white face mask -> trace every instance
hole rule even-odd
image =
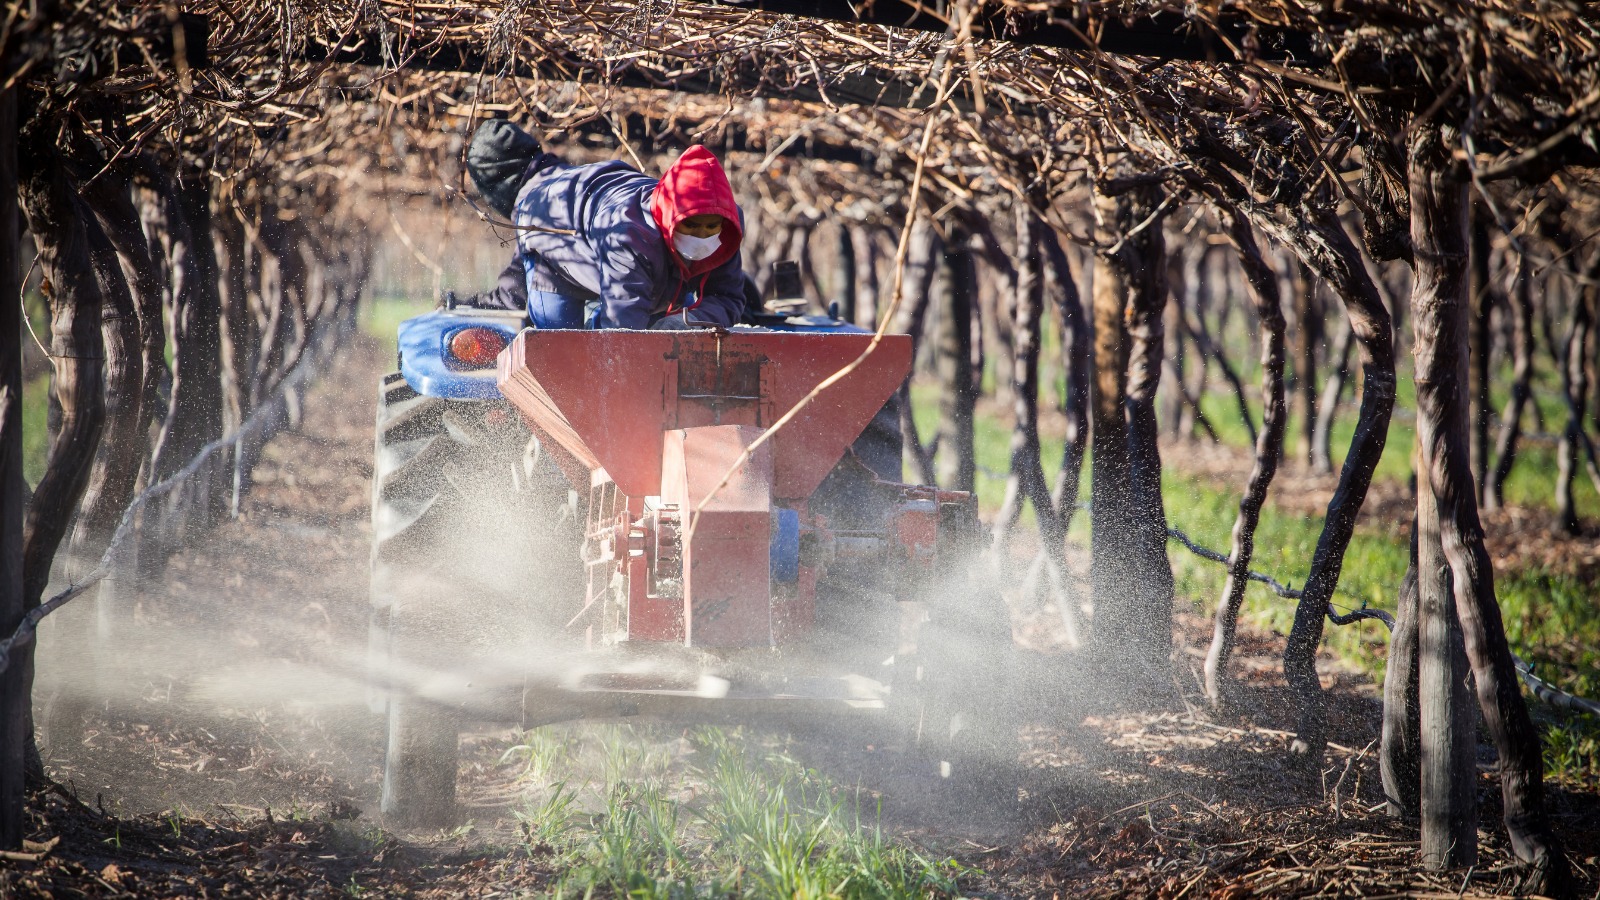
[[[720,234],[716,234],[702,238],[683,233],[675,233],[673,241],[674,247],[682,258],[691,262],[702,260],[713,254],[720,246]]]

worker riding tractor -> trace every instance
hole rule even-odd
[[[887,335],[867,354],[873,335],[833,316],[797,315],[793,303],[753,303],[738,268],[738,212],[724,178],[708,190],[704,149],[686,152],[694,178],[670,168],[658,184],[618,163],[562,168],[523,144],[498,185],[493,164],[473,169],[481,193],[499,211],[518,211],[520,265],[527,278],[407,320],[399,326],[399,369],[380,381],[373,483],[371,672],[373,708],[388,715],[382,803],[386,818],[400,824],[439,825],[453,818],[459,735],[476,724],[538,725],[627,716],[730,722],[875,715],[929,778],[986,779],[1015,761],[1015,731],[1002,713],[1010,693],[1012,639],[1004,604],[972,571],[984,539],[973,495],[901,483],[897,394],[911,367],[909,337]],[[633,254],[626,239],[683,235],[683,220],[698,216],[696,239]],[[500,151],[526,136],[502,121],[482,128],[473,145]],[[799,283],[792,266],[780,272],[778,301],[795,299]],[[654,199],[665,193],[689,200],[663,221]]]

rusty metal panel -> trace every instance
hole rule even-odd
[[[800,566],[797,582],[792,585],[775,586],[775,593],[772,600],[774,636],[777,644],[784,644],[810,632],[814,623],[817,570],[810,566]]]
[[[604,468],[625,495],[642,496],[656,493],[660,472],[659,437],[663,420],[664,357],[672,342],[670,333],[585,331],[545,331],[525,329],[500,356],[498,380],[502,394],[534,425],[591,468]]]
[[[540,432],[592,468],[604,467],[624,493],[638,497],[660,493],[661,445],[658,435],[669,428],[724,424],[767,427],[822,381],[859,356],[871,339],[871,335],[770,332],[739,329],[728,332],[543,331],[526,329],[500,357],[499,388]],[[891,334],[864,364],[820,395],[771,442],[773,453],[773,496],[792,500],[808,497],[910,371],[910,338]]]
[[[773,496],[791,501],[809,497],[911,371],[911,339],[903,335],[886,335],[872,356],[845,378],[824,391],[776,436]],[[857,358],[871,341],[871,335],[839,334],[774,334],[762,336],[772,339],[766,352],[770,364],[776,371],[772,379],[772,408],[779,417],[786,413],[818,384]]]
[[[681,342],[676,348],[678,417],[677,427],[688,427],[732,424],[758,426],[770,424],[761,420],[759,414],[762,402],[762,373],[767,359],[761,347],[732,334],[721,340]]]

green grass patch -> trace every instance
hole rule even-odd
[[[22,389],[23,417],[23,459],[24,477],[31,488],[36,487],[45,470],[49,446],[49,433],[48,422],[50,375],[42,374],[24,382]],[[29,351],[37,352],[41,348],[34,346],[36,341],[48,343],[50,336],[50,324],[48,307],[42,297],[35,291],[30,290],[24,296],[22,305],[26,328],[31,333],[20,336]]]
[[[1600,697],[1600,608],[1594,601],[1595,588],[1572,577],[1541,570],[1496,571],[1496,592],[1512,651],[1541,667],[1539,675],[1562,689],[1586,697]],[[1347,549],[1333,603],[1344,610],[1367,606],[1392,611],[1408,562],[1407,522],[1361,522]],[[1227,553],[1242,490],[1225,490],[1167,467],[1163,474],[1163,498],[1170,527],[1181,529],[1202,546]],[[1303,584],[1323,525],[1323,517],[1285,513],[1272,505],[1270,494],[1256,533],[1253,568],[1297,588]],[[1600,787],[1600,725],[1585,717],[1561,715],[1530,699],[1530,706],[1545,730],[1547,775],[1559,784]],[[979,414],[975,429],[980,509],[992,515],[1002,502],[1009,459],[1010,424],[995,416]],[[1225,568],[1171,542],[1169,548],[1178,598],[1205,616],[1213,613],[1225,582]],[[1324,644],[1342,659],[1381,681],[1389,635],[1380,623],[1366,621],[1346,626],[1326,625]],[[1551,502],[1555,468],[1553,448],[1527,443],[1507,485],[1508,502],[1525,505]],[[1266,586],[1253,582],[1247,590],[1243,617],[1253,627],[1286,634],[1293,622],[1294,602],[1276,597]],[[1415,423],[1400,414],[1393,420],[1377,478],[1408,479]],[[1246,445],[1249,441],[1232,397],[1208,394],[1205,409],[1225,441]],[[920,433],[930,437],[938,419],[936,384],[913,384],[913,409]],[[1600,504],[1586,478],[1577,479],[1577,495],[1581,514],[1600,515]],[[1044,438],[1041,448],[1048,478],[1060,467],[1061,439]],[[1353,422],[1341,419],[1333,433],[1336,465],[1353,432]],[[1069,539],[1088,544],[1089,516],[1075,515]],[[1091,471],[1086,462],[1080,496],[1087,497]],[[1401,399],[1413,396],[1411,381],[1402,377]]]
[[[391,356],[398,352],[397,332],[400,323],[409,318],[425,313],[437,305],[433,300],[424,295],[377,295],[368,299],[363,305],[360,317],[360,328],[363,333],[381,342]]]
[[[1517,460],[1505,483],[1506,502],[1515,506],[1553,508],[1558,470],[1556,445],[1548,441],[1526,435],[1518,444]],[[1411,454],[1415,436],[1414,406],[1397,405],[1375,478],[1405,482],[1411,475]],[[1242,422],[1236,399],[1230,394],[1211,392],[1203,397],[1201,407],[1223,443],[1240,447],[1250,446],[1249,435]],[[1329,445],[1334,466],[1341,465],[1355,431],[1355,407],[1346,397],[1347,410],[1336,418]],[[1587,477],[1580,471],[1574,481],[1574,503],[1581,517],[1600,518],[1600,497]],[[1565,411],[1558,398],[1542,394],[1539,401],[1546,408],[1546,426],[1558,431],[1565,426]],[[1303,429],[1301,416],[1291,414],[1286,431],[1286,442],[1291,454]],[[1253,420],[1259,428],[1261,420],[1260,403],[1252,400],[1250,406]],[[1412,393],[1411,379],[1401,377],[1402,395]],[[1526,432],[1536,428],[1531,412],[1523,423]]]
[[[1408,545],[1399,528],[1387,533],[1364,528],[1353,537],[1333,602],[1349,609],[1365,605],[1393,610],[1396,590],[1408,563]],[[1163,473],[1163,497],[1170,525],[1186,532],[1199,544],[1226,553],[1241,494],[1218,489],[1168,467]],[[1258,527],[1253,567],[1295,587],[1303,583],[1322,527],[1322,519],[1280,512],[1268,503]],[[992,514],[1002,503],[1009,460],[1010,425],[994,417],[979,415],[974,428],[978,471],[976,487],[981,509]],[[1212,609],[1225,583],[1225,569],[1174,544],[1169,545],[1178,596],[1194,603],[1201,613]],[[1381,654],[1372,652],[1387,641],[1380,625],[1368,623],[1344,628],[1330,627],[1329,643],[1355,660],[1369,660],[1368,670],[1381,676]],[[1286,632],[1293,620],[1294,603],[1277,597],[1263,585],[1252,584],[1247,593],[1245,616],[1258,627]],[[913,385],[913,406],[920,433],[930,435],[937,422],[937,385]],[[1047,478],[1053,479],[1060,466],[1063,440],[1047,437],[1040,442]],[[1075,515],[1071,539],[1088,543],[1089,516]],[[1081,496],[1086,497],[1092,467],[1085,465]]]
[[[1010,464],[1011,425],[992,416],[978,415],[975,421],[976,490],[982,512],[991,514],[999,509],[1004,497],[1005,485]],[[934,383],[914,381],[911,390],[914,421],[925,445],[936,432],[939,415],[938,408],[939,387]],[[1053,480],[1060,470],[1063,442],[1061,438],[1047,435],[1041,438],[1041,454],[1047,479]],[[1024,522],[1034,522],[1030,508],[1025,514]]]
[[[1542,357],[1533,381],[1531,403],[1524,413],[1516,461],[1505,483],[1505,499],[1510,505],[1554,509],[1557,474],[1557,449],[1553,441],[1538,434],[1558,434],[1565,428],[1567,414],[1559,376]],[[1398,360],[1395,405],[1384,453],[1374,477],[1404,482],[1411,475],[1411,455],[1415,432],[1415,387],[1409,359],[1404,355]],[[1249,433],[1242,422],[1236,397],[1219,373],[1212,372],[1210,390],[1201,397],[1201,408],[1223,443],[1240,447],[1250,446]],[[1330,448],[1333,465],[1341,464],[1354,433],[1357,415],[1354,397],[1360,378],[1358,364],[1347,387],[1331,435]],[[1240,371],[1253,421],[1259,428],[1262,416],[1259,394],[1260,368],[1255,356],[1256,350],[1240,339],[1230,359],[1249,361]],[[1587,477],[1580,471],[1574,481],[1574,502],[1580,517],[1600,518],[1600,497]],[[1491,442],[1508,398],[1512,375],[1506,367],[1491,380]],[[1302,416],[1291,414],[1286,430],[1286,443],[1292,454],[1303,429]]]
[[[955,896],[961,867],[886,836],[856,793],[838,786],[784,754],[781,743],[761,743],[740,732],[702,726],[687,733],[688,752],[677,754],[652,740],[651,731],[624,726],[540,730],[506,754],[505,761],[523,761],[532,796],[520,816],[530,855],[552,855],[563,874],[549,892],[557,897],[620,896],[648,898],[743,897],[914,898]]]
[[[1409,548],[1404,534],[1362,527],[1352,537],[1332,602],[1343,610],[1367,606],[1394,611],[1396,592],[1407,568]],[[1200,545],[1226,553],[1241,494],[1222,490],[1168,469],[1163,476],[1163,495],[1170,527],[1180,528]],[[1304,585],[1324,519],[1282,512],[1269,504],[1263,510],[1256,534],[1252,568],[1296,588]],[[1190,601],[1199,613],[1212,613],[1225,585],[1226,567],[1198,557],[1173,541],[1169,546],[1178,597]],[[1382,674],[1383,648],[1387,643],[1387,632],[1379,623],[1369,621],[1342,627],[1328,624],[1325,641],[1340,656],[1380,679]],[[1256,627],[1286,634],[1293,623],[1295,602],[1278,597],[1262,584],[1252,583],[1246,593],[1245,617]]]
[[[23,439],[23,462],[24,476],[31,488],[36,487],[46,468],[50,440],[48,423],[50,375],[44,374],[24,382],[22,393]]]

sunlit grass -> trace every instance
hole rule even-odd
[[[24,476],[30,488],[36,487],[45,470],[49,446],[48,422],[50,374],[41,374],[25,381],[22,388],[23,418],[23,462]],[[50,340],[50,322],[47,306],[38,293],[30,290],[23,298],[22,308],[30,334],[22,337],[28,352],[37,350],[33,345],[36,340],[47,344]]]
[[[1534,432],[1536,425],[1532,412],[1525,414],[1523,438],[1518,443],[1517,459],[1505,483],[1506,503],[1518,506],[1554,508],[1558,469],[1556,444]],[[1411,476],[1411,453],[1415,435],[1414,392],[1410,377],[1400,376],[1398,396],[1383,455],[1374,477],[1402,482]],[[1249,446],[1249,435],[1240,418],[1237,401],[1232,395],[1213,391],[1204,396],[1201,406],[1223,443],[1241,447]],[[1342,464],[1355,430],[1356,407],[1348,392],[1331,434],[1330,453],[1334,466]],[[1545,424],[1550,433],[1558,433],[1565,427],[1566,411],[1555,386],[1539,389],[1534,397],[1545,412]],[[1588,478],[1580,470],[1574,482],[1574,503],[1581,517],[1600,517],[1600,499]],[[1302,417],[1291,413],[1286,431],[1286,444],[1291,455],[1303,428]],[[1261,418],[1259,402],[1255,400],[1256,386],[1250,383],[1252,419],[1259,428]],[[1498,414],[1490,421],[1498,428]],[[1503,406],[1503,397],[1496,405],[1497,410]]]
[[[1594,587],[1569,576],[1537,569],[1497,570],[1496,592],[1512,651],[1541,666],[1539,675],[1559,687],[1585,697],[1600,697],[1600,609],[1594,602]],[[1377,522],[1362,520],[1346,553],[1333,603],[1344,610],[1368,606],[1392,612],[1409,557],[1408,522]],[[1170,526],[1181,529],[1202,545],[1226,553],[1243,486],[1224,489],[1166,466],[1163,475],[1163,498]],[[1252,567],[1296,588],[1303,584],[1323,526],[1323,516],[1287,513],[1271,505],[1270,496],[1257,530]],[[1600,778],[1600,725],[1581,717],[1564,717],[1530,700],[1546,731],[1546,761],[1553,781],[1594,786]],[[1001,505],[1009,459],[1010,425],[996,416],[980,414],[975,425],[980,507],[990,515]],[[1194,555],[1175,542],[1168,545],[1178,599],[1206,616],[1212,615],[1226,579],[1223,567]],[[1342,659],[1382,681],[1389,634],[1378,622],[1366,621],[1346,626],[1326,623],[1324,645]],[[1550,447],[1524,443],[1522,457],[1506,487],[1509,503],[1549,502],[1554,483],[1554,452]],[[1251,626],[1283,634],[1293,625],[1294,602],[1279,598],[1261,584],[1248,587],[1243,617]],[[1401,405],[1390,429],[1377,479],[1407,479],[1414,426]],[[1243,446],[1249,441],[1231,397],[1210,396],[1206,408],[1223,439]],[[913,406],[920,431],[927,440],[937,422],[937,386],[922,383],[913,387]],[[1600,504],[1585,478],[1578,478],[1579,513],[1590,516],[1600,514]],[[1059,469],[1062,441],[1045,436],[1041,444],[1048,478]],[[1335,464],[1339,463],[1354,428],[1347,415],[1334,431]],[[1076,515],[1068,538],[1083,545],[1089,541],[1089,515]],[[1080,496],[1086,499],[1091,475],[1086,462]],[[1409,379],[1402,379],[1401,402],[1413,397]]]
[[[738,732],[703,726],[687,733],[676,761],[646,729],[613,727],[570,732],[546,748],[563,747],[542,779],[528,778],[531,798],[521,817],[530,854],[549,857],[562,874],[550,890],[552,896],[838,898],[917,898],[955,895],[961,867],[884,835],[855,792],[841,788],[784,754],[781,746]],[[507,757],[519,757],[539,743],[530,739]]]
[[[366,335],[379,341],[391,357],[397,352],[398,346],[397,334],[400,323],[409,318],[426,312],[436,306],[436,301],[424,294],[414,295],[381,295],[372,297],[361,306],[360,329]]]

